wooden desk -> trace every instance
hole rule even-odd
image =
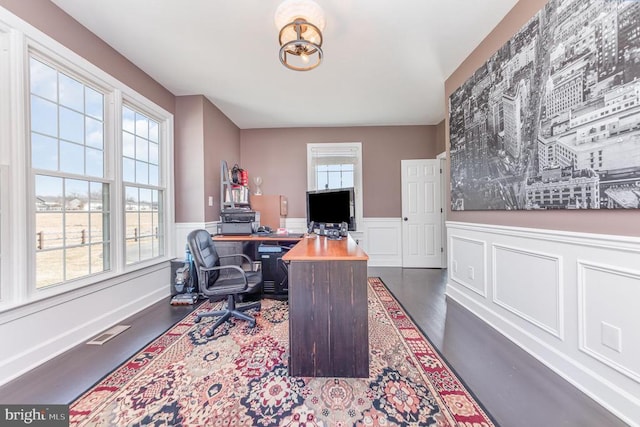
[[[249,235],[212,235],[213,240],[218,241],[241,242],[262,242],[266,241],[279,242],[297,242],[304,238],[298,234],[294,236],[286,234],[270,234],[266,235],[254,234]]]
[[[337,240],[314,236],[300,240],[282,259],[289,263],[289,327],[290,349],[289,374],[293,376],[328,377],[369,377],[368,311],[367,294],[367,254],[349,237]]]
[[[288,295],[288,275],[282,263],[282,253],[260,253],[260,247],[262,244],[289,247],[303,239],[303,234],[297,234],[292,235],[284,234],[273,234],[231,235],[214,235],[213,239],[216,243],[216,247],[220,255],[226,255],[242,253],[249,256],[253,260],[261,262],[261,266],[264,283],[263,284],[263,296],[267,298],[287,299]],[[242,263],[242,259],[238,257],[222,259],[220,264],[233,264]]]

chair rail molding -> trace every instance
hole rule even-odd
[[[640,238],[634,237],[571,232],[447,221],[448,238],[449,278],[445,295],[460,304],[589,396],[629,424],[640,426],[640,333],[637,328],[640,318],[636,303],[640,298]]]

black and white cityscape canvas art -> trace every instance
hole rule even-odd
[[[519,210],[640,208],[640,2],[625,0],[552,0],[449,97],[452,210]]]

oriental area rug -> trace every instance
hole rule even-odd
[[[393,426],[449,426],[482,427],[494,425],[489,417],[409,317],[379,278],[369,278],[368,301],[370,356],[370,377],[361,379],[292,377],[288,375],[288,306],[286,301],[263,300],[262,309],[252,313],[256,318],[256,327],[250,328],[247,321],[233,320],[219,327],[211,339],[203,335],[213,318],[203,318],[199,324],[194,323],[195,314],[189,315],[109,375],[70,405],[71,426]],[[207,311],[222,303],[206,302],[197,309]]]

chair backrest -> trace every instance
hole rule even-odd
[[[200,267],[208,268],[220,265],[219,257],[213,241],[209,232],[205,230],[199,229],[189,233],[187,240],[198,274],[199,283],[203,286],[205,286],[216,281],[220,272],[217,271],[212,271],[207,274],[201,274]]]

